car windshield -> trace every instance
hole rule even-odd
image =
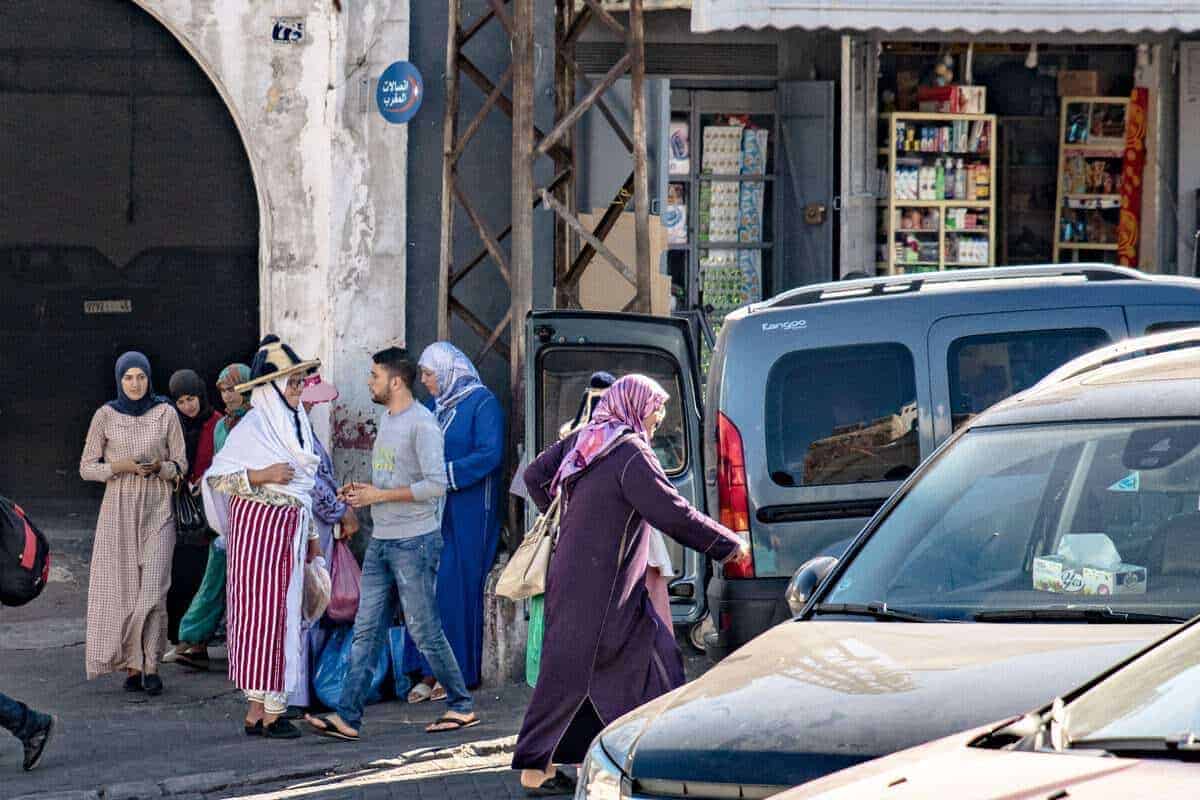
[[[879,604],[932,619],[965,620],[1051,619],[1056,613],[1098,612],[1098,621],[1153,621],[1151,615],[1188,618],[1200,609],[1200,421],[1144,421],[989,427],[972,429],[943,452],[882,521],[821,601],[832,604]]]
[[[1185,741],[1190,733],[1200,738],[1200,626],[1193,625],[1187,630],[1159,645],[1066,705],[1063,720],[1067,744],[1084,748],[1090,742],[1161,740]]]

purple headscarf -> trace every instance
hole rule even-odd
[[[655,381],[643,375],[633,374],[621,378],[612,385],[600,400],[587,425],[580,430],[572,448],[563,459],[551,483],[550,495],[556,495],[561,485],[568,479],[605,455],[620,438],[629,433],[640,435],[648,440],[644,419],[663,406],[669,398],[669,394]]]

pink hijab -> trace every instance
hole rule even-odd
[[[644,419],[664,405],[669,398],[668,393],[655,381],[643,375],[631,374],[617,380],[606,392],[597,405],[588,424],[581,429],[572,448],[563,459],[551,483],[550,493],[553,497],[566,480],[606,454],[621,437],[629,433],[640,435],[648,440]]]

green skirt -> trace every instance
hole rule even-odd
[[[536,686],[539,673],[545,625],[544,620],[544,595],[538,595],[529,599],[529,616],[527,640],[526,667],[526,682],[531,688]]]
[[[210,545],[205,573],[200,587],[180,623],[179,632],[179,641],[202,645],[214,636],[225,610],[227,556],[225,550]]]

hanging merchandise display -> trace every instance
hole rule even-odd
[[[1138,251],[1141,229],[1143,182],[1146,160],[1146,123],[1149,100],[1149,89],[1140,87],[1133,90],[1126,119],[1124,161],[1120,181],[1121,207],[1117,238],[1118,244],[1118,263],[1124,266],[1139,267]]]

